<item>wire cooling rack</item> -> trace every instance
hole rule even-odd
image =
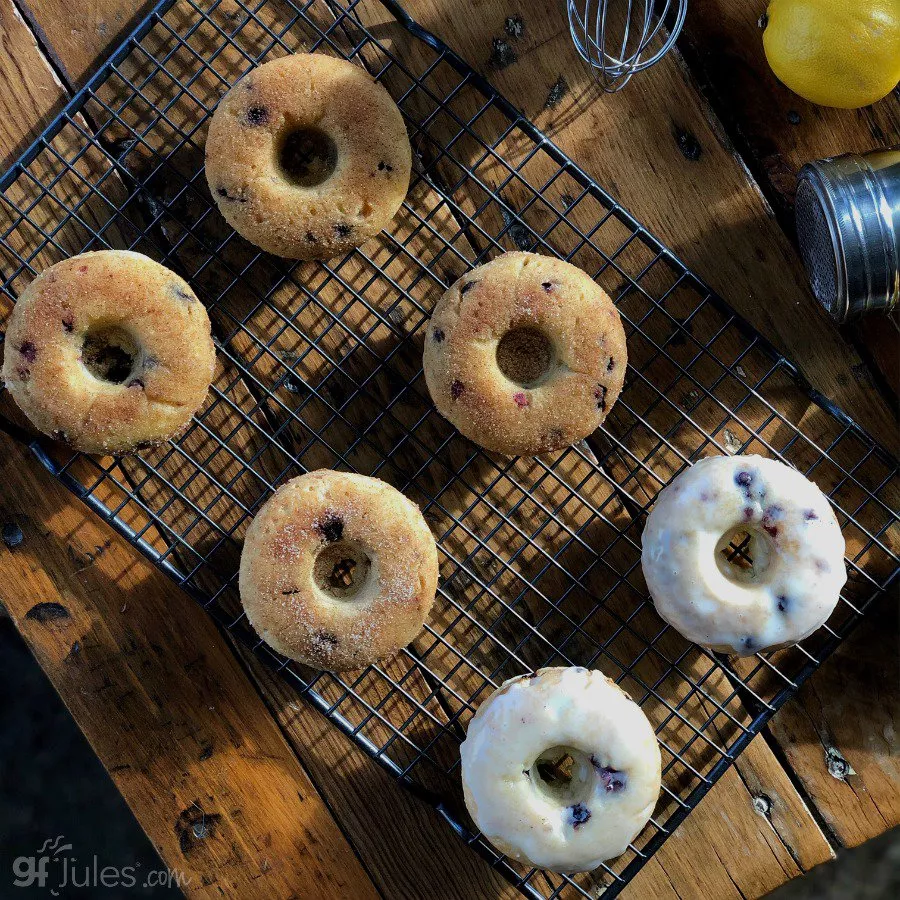
[[[0,182],[0,256],[6,307],[40,269],[75,252],[114,246],[145,252],[187,277],[210,311],[219,353],[209,401],[184,436],[164,447],[121,459],[84,458],[42,438],[27,437],[38,458],[65,484],[200,601],[216,619],[289,677],[308,699],[409,788],[431,803],[468,842],[530,897],[614,896],[624,887],[778,708],[832,650],[897,572],[897,465],[846,416],[809,389],[797,372],[660,243],[442,43],[413,24],[393,1],[167,0],[157,7]],[[410,192],[390,231],[339,260],[299,265],[266,256],[234,235],[214,209],[203,175],[203,140],[209,115],[228,87],[260,61],[301,49],[350,57],[384,82],[404,113],[416,159]],[[842,601],[827,626],[796,647],[736,662],[691,645],[661,622],[648,599],[639,564],[641,524],[658,491],[690,462],[705,455],[755,452],[788,461],[817,481],[832,499],[847,541],[849,579]],[[422,334],[431,308],[446,286],[473,265],[513,247],[560,255],[591,273],[615,298],[628,335],[629,369],[625,390],[603,427],[584,443],[539,460],[487,456],[457,434],[432,408],[421,372]],[[624,855],[592,873],[568,878],[525,868],[499,856],[472,827],[460,799],[458,746],[473,710],[503,679],[544,665],[598,666],[637,699],[655,726],[663,756],[663,791],[651,823]],[[247,626],[237,599],[237,565],[242,537],[252,515],[280,482],[321,466],[343,468],[383,477],[420,504],[439,542],[442,578],[437,604],[420,639],[396,658],[347,677],[310,671],[267,650]],[[26,435],[6,395],[7,431]],[[738,562],[748,549],[730,548]]]

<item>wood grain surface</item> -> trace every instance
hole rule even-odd
[[[17,496],[0,498],[0,520],[20,525],[25,539],[15,550],[0,549],[1,599],[167,864],[189,876],[189,896],[304,897],[303,885],[321,884],[315,896],[370,896],[372,881],[384,897],[515,897],[517,893],[457,839],[426,806],[402,790],[271,671],[243,649],[234,647],[248,668],[242,670],[205,614],[37,466],[23,448],[4,437],[1,476],[18,484]],[[831,849],[789,777],[760,736],[632,884],[625,896],[694,897],[760,896],[831,856]],[[698,871],[695,846],[718,834],[717,850]],[[249,687],[245,670],[258,687],[271,717]],[[351,842],[363,866],[346,851],[345,836]]]
[[[4,437],[0,439],[0,484],[17,484],[16,492],[2,492],[0,517],[22,528],[23,543],[2,551],[3,603],[89,740],[168,865],[185,874],[187,892],[196,897],[296,898],[300,884],[317,884],[317,897],[379,896],[342,832],[234,657],[206,614],[114,535],[112,531],[34,466],[28,450]]]
[[[0,113],[5,124],[0,131],[0,147],[5,169],[49,120],[51,113],[60,106],[65,92],[54,72],[41,56],[36,38],[13,3],[7,2],[0,6],[0,82],[4,87],[0,100]]]
[[[806,162],[851,152],[862,153],[878,149],[900,146],[900,93],[896,90],[881,102],[856,111],[817,106],[796,95],[778,81],[766,63],[761,40],[760,20],[768,0],[740,3],[729,0],[696,0],[691,6],[682,45],[714,109],[763,192],[790,235],[793,229],[793,206],[797,173]],[[845,327],[842,332],[872,362],[885,390],[897,393],[900,368],[900,317],[896,312],[890,316],[876,315]],[[858,378],[867,378],[867,370],[858,370]]]
[[[515,896],[500,876],[453,837],[433,812],[407,794],[256,659],[218,634],[207,618],[107,528],[94,519],[21,450],[4,438],[0,504],[4,518],[20,523],[27,541],[14,551],[0,549],[1,598],[168,865],[196,874],[187,892],[193,896],[322,896],[448,897]],[[410,0],[408,11],[468,58],[589,172],[614,192],[708,281],[801,365],[812,381],[889,444],[895,440],[895,421],[862,360],[819,311],[808,292],[796,254],[771,208],[773,178],[760,189],[684,60],[675,54],[612,99],[596,93],[573,51],[558,3],[475,0],[466,16],[447,0]],[[626,891],[627,897],[758,897],[824,859],[840,844],[854,844],[900,821],[900,780],[895,725],[898,706],[894,616],[886,603],[749,748]],[[0,147],[7,163],[141,12],[133,0],[31,0],[30,5],[0,0]],[[742,0],[719,0],[691,13],[689,55],[713,54],[729,34],[736,47],[749,47],[748,13]],[[794,167],[830,138],[840,144],[851,120],[823,114],[814,139],[784,155]],[[730,89],[764,106],[781,89],[763,78]],[[865,114],[889,135],[898,113],[894,97]],[[500,69],[496,63],[495,40],[508,43],[517,61]],[[892,349],[857,336],[886,366]],[[751,146],[750,170],[759,173],[761,155]],[[385,17],[374,2],[366,2],[366,15]],[[772,142],[792,131],[770,125]],[[506,28],[510,16],[521,20],[521,30]],[[867,148],[856,131],[852,148]]]

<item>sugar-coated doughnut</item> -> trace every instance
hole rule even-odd
[[[379,479],[322,469],[296,478],[283,485],[261,508],[248,529],[241,556],[239,574],[240,595],[247,618],[261,638],[281,654],[317,668],[337,671],[361,667],[394,653],[417,637],[434,600],[438,575],[437,545],[418,507],[397,490]]]
[[[658,496],[642,534],[642,568],[658,614],[688,639],[721,652],[746,655],[799,642],[823,624],[834,608],[846,579],[844,539],[832,508],[821,490],[794,468],[770,459],[754,455],[704,458],[675,478]],[[747,543],[743,566],[729,563],[735,541]]]
[[[221,100],[211,120],[206,145],[206,174],[211,193],[226,221],[245,238],[269,253],[295,259],[325,259],[356,247],[388,225],[406,196],[411,172],[411,150],[402,115],[387,91],[359,66],[326,55],[301,53],[268,62],[250,72]]]
[[[508,455],[533,455],[563,448],[585,438],[602,423],[621,392],[627,363],[625,336],[619,315],[607,294],[583,271],[561,259],[524,252],[508,252],[470,271],[449,288],[438,301],[425,336],[424,369],[428,390],[439,412],[471,440],[489,450]]]
[[[216,358],[207,312],[186,282],[168,269],[140,253],[108,249],[74,256],[46,269],[21,293],[7,325],[2,378],[17,404],[39,430],[86,453],[123,453],[162,442],[182,432],[203,403],[212,378]]]
[[[572,667],[540,669],[537,673],[508,680],[478,708],[461,747],[462,779],[466,805],[479,830],[504,854],[531,865],[563,873],[587,871],[621,854],[649,820],[660,792],[661,757],[653,729],[643,712],[618,686],[598,671]]]

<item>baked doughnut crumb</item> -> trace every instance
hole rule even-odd
[[[579,667],[547,668],[508,680],[478,708],[461,746],[462,780],[466,805],[479,830],[503,853],[524,863],[562,873],[587,871],[621,854],[645,826],[657,802],[661,781],[661,756],[653,729],[643,712],[619,687],[600,672]]]
[[[213,115],[206,142],[206,176],[213,199],[227,222],[247,240],[273,255],[298,259],[323,259],[344,253],[376,234],[388,225],[406,196],[411,172],[411,149],[401,113],[387,91],[358,65],[321,54],[300,53],[265,63],[249,73],[220,101]]]
[[[501,454],[530,456],[567,447],[592,433],[605,419],[622,390],[627,363],[625,336],[618,312],[607,294],[579,268],[556,258],[518,251],[504,254],[462,276],[438,301],[425,335],[423,362],[427,386],[438,411],[469,439],[487,449]]]
[[[213,377],[215,354],[207,312],[186,282],[168,269],[144,255],[130,251],[104,250],[74,256],[45,269],[21,294],[8,321],[2,378],[17,404],[39,430],[85,453],[126,453],[164,442],[182,432],[202,405]]]
[[[721,652],[742,655],[788,646],[808,636],[825,622],[837,604],[846,577],[844,538],[832,508],[821,490],[798,471],[780,462],[755,455],[704,458],[678,475],[657,497],[642,535],[642,569],[658,614],[689,640]]]
[[[240,596],[248,619],[261,638],[283,655],[319,669],[338,671],[358,668],[394,654],[418,635],[434,600],[439,575],[436,544],[418,507],[387,483],[368,476],[321,470],[288,481],[261,508],[248,529],[241,556],[239,576]]]

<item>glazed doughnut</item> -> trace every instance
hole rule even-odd
[[[537,673],[508,680],[478,708],[461,747],[462,779],[466,805],[477,826],[500,852],[528,864],[562,873],[587,871],[622,853],[650,819],[661,788],[661,758],[653,728],[641,709],[615,684],[598,671],[575,667],[541,669]],[[567,774],[562,760],[571,760],[571,771]]]
[[[212,196],[226,221],[246,239],[271,254],[295,259],[325,259],[356,247],[388,225],[405,197],[411,173],[411,150],[402,115],[387,91],[359,66],[321,54],[297,54],[266,63],[250,72],[221,100],[211,120],[206,145],[206,175]]]
[[[322,470],[292,479],[276,491],[255,516],[246,535],[239,567],[239,590],[246,616],[260,637],[281,654],[314,667],[336,671],[362,667],[397,652],[417,636],[432,605],[437,587],[438,565],[436,544],[418,507],[390,485],[373,477]]]
[[[754,455],[704,458],[682,473],[659,493],[642,535],[642,569],[659,615],[689,640],[721,652],[746,655],[799,642],[823,624],[834,609],[846,579],[844,539],[830,503],[818,487],[793,468],[773,460]],[[749,537],[748,552],[752,565],[734,565],[727,560],[744,536]]]
[[[18,405],[39,430],[85,453],[123,453],[162,442],[181,433],[205,399],[213,374],[215,355],[207,312],[184,280],[148,257],[131,251],[105,250],[73,256],[44,270],[23,292],[16,303],[7,326],[3,372],[4,382]]]
[[[592,433],[604,420],[622,390],[627,360],[624,331],[617,311],[606,293],[579,268],[558,259],[525,252],[508,252],[466,274],[446,291],[436,306],[425,336],[424,371],[429,392],[439,412],[469,439],[491,451],[509,455],[533,455],[567,447]]]

